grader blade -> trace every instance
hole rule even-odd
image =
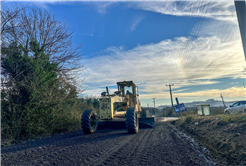
[[[107,122],[99,122],[98,125],[97,129],[99,130],[104,129],[110,128],[111,129],[125,129],[126,127],[125,121],[109,121]]]
[[[151,128],[155,127],[155,118],[153,117],[150,117],[146,118],[139,118],[139,127],[142,128]]]

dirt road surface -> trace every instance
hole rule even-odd
[[[57,136],[44,139],[6,147],[2,147],[1,152],[1,165],[81,165],[142,165],[189,165],[187,166],[196,165],[215,165],[202,154],[196,142],[190,138],[182,136],[178,130],[174,128],[164,120],[160,118],[156,118],[156,128],[140,129],[139,134],[128,134],[125,129],[107,129],[99,130],[93,134],[86,135],[81,131]]]

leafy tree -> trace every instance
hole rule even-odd
[[[82,45],[76,45],[72,39],[73,32],[69,32],[67,24],[63,21],[59,21],[55,19],[54,15],[46,10],[33,7],[23,6],[25,7],[4,8],[1,12],[1,35],[2,43],[1,47],[2,51],[1,60],[1,79],[2,89],[1,94],[2,136],[12,138],[17,140],[27,138],[34,137],[38,135],[48,135],[56,133],[76,130],[80,128],[80,119],[83,107],[85,106],[77,97],[79,90],[84,91],[77,88],[76,74],[83,70],[83,65],[80,64],[81,53],[79,50]],[[84,80],[80,80],[80,88],[83,81]]]
[[[1,62],[2,66],[2,74],[5,78],[5,82],[2,82],[2,129],[5,134],[15,139],[20,139],[32,137],[37,135],[50,134],[67,131],[74,127],[77,128],[76,119],[80,118],[80,109],[77,97],[76,87],[63,78],[58,76],[58,68],[59,64],[51,62],[37,41],[31,40],[27,48],[12,42],[9,47],[4,47],[2,50],[3,57]]]
[[[82,87],[83,79],[79,79],[79,71],[83,71],[83,66],[80,62],[82,55],[81,48],[83,44],[75,44],[73,41],[73,32],[69,31],[69,27],[64,20],[62,21],[56,20],[54,15],[47,10],[34,7],[24,6],[20,7],[17,6],[13,7],[5,7],[1,12],[1,33],[2,47],[9,47],[10,44],[14,42],[18,45],[22,45],[25,49],[28,47],[30,39],[37,41],[39,45],[38,49],[42,50],[45,55],[48,56],[49,61],[53,63],[58,64],[58,68],[59,72],[57,73],[59,77],[62,77],[68,81],[72,84],[75,85],[77,90],[83,91],[83,89],[79,89],[76,87]],[[76,85],[80,82],[80,86]]]

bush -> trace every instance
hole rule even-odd
[[[77,86],[76,82],[82,83],[78,79],[78,71],[83,71],[83,66],[80,62],[82,54],[80,50],[81,46],[74,43],[72,38],[73,32],[70,32],[69,27],[65,22],[56,20],[54,15],[44,9],[24,6],[15,8],[5,7],[1,12],[3,26],[1,30],[2,43],[1,48],[2,51],[1,60],[1,131],[2,137],[18,140],[32,138],[32,137],[48,135],[76,130],[80,127],[80,120],[83,109],[83,105],[80,101],[77,96],[81,86]]]
[[[228,123],[246,123],[246,114],[237,114],[233,115],[235,114],[230,115],[226,115],[222,114],[224,115],[218,115],[219,118],[220,116],[220,120]]]
[[[3,47],[2,52],[3,54],[1,63],[2,65],[2,73],[5,79],[1,93],[1,103],[2,135],[8,138],[17,140],[31,138],[40,135],[50,135],[56,133],[73,131],[80,123],[80,115],[82,112],[82,108],[77,97],[77,92],[76,87],[63,77],[59,77],[58,64],[51,62],[46,54],[44,54],[42,49],[37,41],[31,40],[29,44],[29,52],[32,52],[33,56],[28,56],[26,49],[21,45],[17,45],[16,43],[12,43],[9,47]]]
[[[191,116],[187,116],[185,120],[186,125],[187,124],[190,124],[192,120],[192,117]]]

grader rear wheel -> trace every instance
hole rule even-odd
[[[87,109],[89,110],[85,110],[82,115],[81,122],[81,127],[85,134],[90,134],[96,131],[97,129],[98,122],[96,118],[95,117],[96,113],[95,110],[91,109]]]
[[[138,117],[137,112],[136,112],[134,107],[129,107],[126,112],[126,127],[128,131],[128,133],[133,134],[137,133],[139,129],[139,121]]]

